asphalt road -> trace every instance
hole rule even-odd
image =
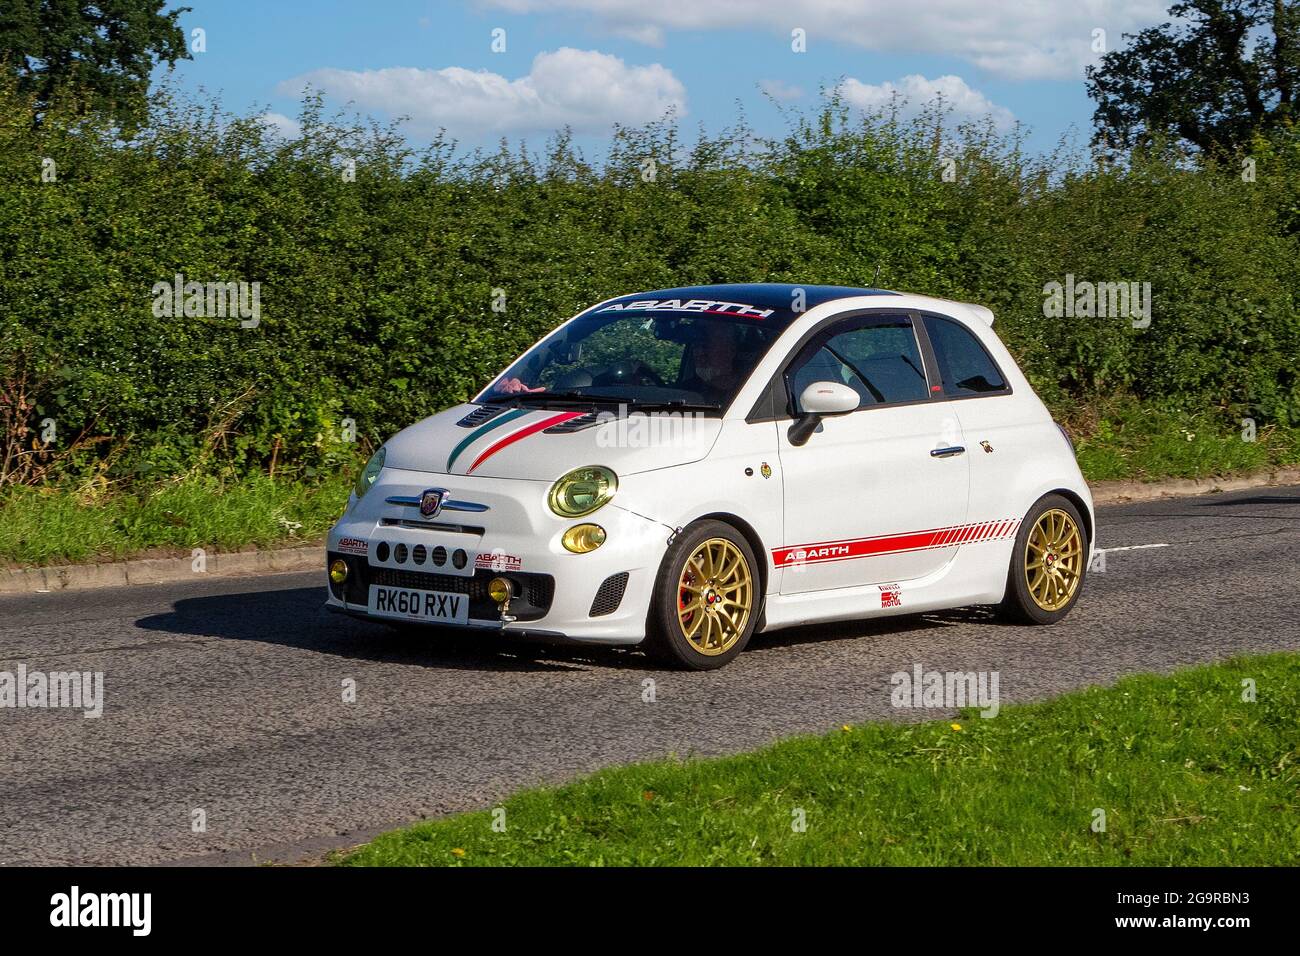
[[[86,720],[79,711],[0,708],[0,864],[232,862],[308,859],[418,818],[485,806],[520,787],[570,778],[606,765],[673,753],[711,755],[753,748],[780,736],[826,730],[865,719],[923,719],[944,712],[895,710],[888,676],[921,662],[927,670],[998,670],[1002,703],[1037,699],[1138,671],[1163,671],[1243,653],[1300,648],[1300,486],[1102,508],[1100,544],[1108,550],[1105,573],[1092,574],[1079,606],[1063,624],[1043,629],[1004,625],[979,608],[847,626],[809,627],[758,636],[732,666],[706,675],[653,670],[637,652],[554,649],[499,652],[411,637],[323,612],[321,578],[313,573],[203,580],[185,584],[0,598],[0,671],[103,671],[103,717]],[[343,681],[355,680],[356,702],[343,701]],[[193,832],[194,810],[205,814],[206,831]],[[654,702],[643,700],[646,679],[655,681]]]

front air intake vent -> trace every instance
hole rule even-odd
[[[494,418],[507,409],[504,405],[483,405],[469,413],[456,423],[461,427],[468,428],[476,427]]]
[[[614,613],[620,605],[629,577],[629,572],[623,572],[607,577],[598,590],[591,606],[589,613],[590,617],[602,616]]]
[[[592,412],[576,418],[571,419],[544,429],[544,434],[558,434],[575,432],[598,424],[602,419],[602,413]],[[605,412],[603,416],[612,420],[614,416]]]

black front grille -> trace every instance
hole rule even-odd
[[[620,604],[629,578],[628,572],[622,572],[610,576],[602,583],[595,596],[589,612],[590,617],[607,615],[616,611]]]
[[[487,532],[483,526],[478,526],[456,523],[437,522],[425,520],[402,519],[386,517],[380,519],[380,524],[385,527],[400,527],[419,531],[448,532],[458,534],[473,534],[481,537]]]
[[[550,575],[529,575],[524,584],[524,590],[530,604],[548,610],[553,600],[554,594],[554,580]]]
[[[487,578],[480,582],[473,577],[465,577],[450,575],[443,575],[382,567],[370,567],[369,572],[369,583],[387,586],[465,594],[469,595],[473,598],[487,596]]]

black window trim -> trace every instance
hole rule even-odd
[[[937,393],[944,401],[960,401],[1008,396],[1014,393],[1010,380],[979,337],[966,323],[953,316],[931,310],[914,311],[914,325],[919,331],[928,362],[933,362],[934,381],[940,384],[942,390]],[[969,394],[949,394],[943,386],[943,379],[924,319],[928,317],[949,321],[964,329],[984,353],[988,361],[1004,382],[1004,388],[996,390]]]
[[[804,333],[790,349],[746,419],[747,423],[794,421],[793,402],[786,385],[786,374],[811,341],[827,331],[836,324],[861,317],[906,318],[911,327],[921,354],[927,392],[927,397],[901,402],[892,402],[862,406],[846,414],[850,415],[874,410],[932,403],[944,399],[942,392],[934,390],[936,385],[942,385],[938,369],[920,313],[916,309],[877,307],[845,311],[829,316]]]

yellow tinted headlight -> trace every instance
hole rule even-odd
[[[617,489],[617,477],[611,470],[602,466],[586,466],[567,473],[554,483],[550,491],[549,504],[553,512],[563,517],[579,517],[594,512],[613,497]]]
[[[562,543],[565,548],[574,553],[586,553],[594,550],[602,545],[606,539],[606,531],[598,525],[592,524],[581,524],[569,529],[563,536]]]

